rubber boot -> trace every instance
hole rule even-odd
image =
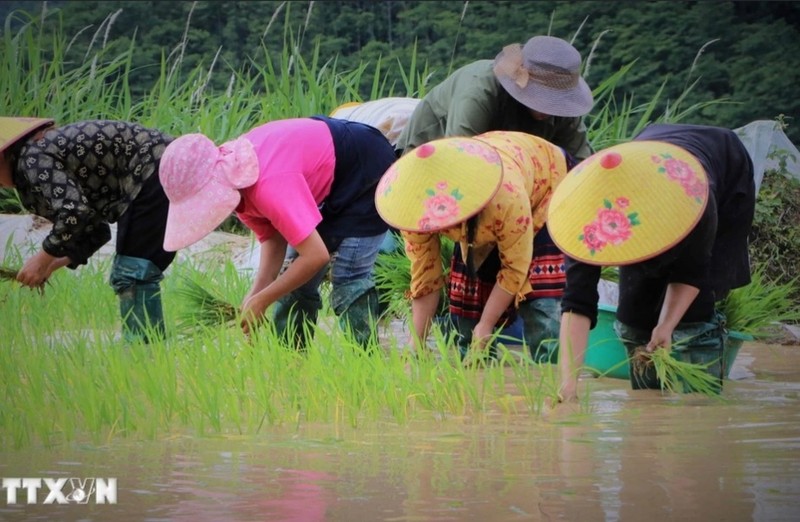
[[[357,344],[366,350],[373,346],[377,343],[377,321],[379,314],[378,294],[371,280],[357,280],[341,284],[334,284],[331,295],[331,299],[333,311],[339,318],[339,324],[342,329],[352,335]]]
[[[289,346],[299,351],[306,351],[309,336],[313,337],[313,332],[315,328],[319,311],[321,307],[321,301],[317,293],[316,299],[310,296],[303,298],[298,298],[297,294],[293,292],[277,301],[274,306],[273,322],[280,338]]]
[[[560,310],[561,300],[557,298],[540,298],[523,301],[517,311],[523,321],[523,330],[524,340],[529,349],[531,357],[535,362],[557,363],[558,345],[560,322]]]
[[[110,283],[119,299],[123,338],[128,342],[140,341],[146,343],[164,339],[166,334],[160,290],[160,282],[163,278],[163,274],[157,266],[147,259],[117,255],[113,262],[110,277]]]

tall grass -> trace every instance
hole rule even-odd
[[[339,70],[336,57],[322,59],[317,44],[308,59],[299,53],[299,48],[290,32],[278,60],[274,61],[266,49],[239,70],[232,70],[217,61],[217,55],[192,70],[185,70],[182,50],[186,45],[186,33],[172,51],[165,50],[159,65],[160,73],[155,83],[136,99],[132,98],[128,79],[136,72],[131,70],[131,59],[136,51],[135,39],[125,49],[106,41],[103,34],[113,22],[113,14],[96,32],[81,61],[77,63],[66,58],[75,54],[74,42],[61,32],[59,23],[51,20],[58,12],[36,17],[21,11],[14,11],[5,21],[0,48],[0,102],[5,115],[48,116],[62,123],[92,118],[104,118],[134,121],[173,133],[204,132],[216,140],[225,140],[238,135],[260,123],[275,119],[328,113],[344,101],[362,99],[359,87],[363,76],[370,68],[375,67],[375,83],[369,95],[376,98],[387,95],[392,87],[380,82],[380,65],[362,64],[354,70],[346,71]],[[212,75],[220,75],[226,79],[227,87],[224,92],[216,92],[208,86]],[[408,72],[409,78],[415,78],[417,73]]]

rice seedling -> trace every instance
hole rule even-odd
[[[12,268],[8,267],[0,266],[0,280],[15,281],[17,277],[19,270],[18,268]]]
[[[313,343],[305,353],[286,349],[269,321],[247,338],[238,328],[218,323],[205,326],[195,319],[193,330],[176,330],[187,299],[178,291],[198,268],[182,261],[171,268],[162,286],[168,330],[174,333],[165,340],[151,344],[125,344],[118,332],[120,327],[115,298],[107,283],[108,262],[97,262],[73,272],[60,271],[53,275],[53,291],[44,299],[34,293],[0,286],[6,320],[21,327],[10,331],[0,357],[0,389],[5,401],[0,413],[0,442],[18,447],[84,441],[99,444],[126,437],[153,439],[188,433],[199,436],[232,434],[252,436],[273,426],[329,423],[355,428],[388,419],[401,425],[422,418],[444,419],[455,416],[479,416],[491,411],[518,413],[508,400],[525,402],[525,412],[533,411],[539,375],[518,369],[506,376],[506,369],[518,363],[512,358],[481,368],[464,368],[450,336],[438,331],[432,338],[429,357],[409,359],[390,331],[383,334],[374,349],[367,353],[340,329],[326,301]],[[230,302],[231,285],[220,285],[236,267],[216,264],[203,268],[201,283],[219,300]]]
[[[726,316],[726,326],[731,330],[758,337],[763,337],[769,334],[770,327],[776,323],[800,323],[800,306],[792,297],[798,291],[797,287],[800,277],[796,277],[785,283],[777,283],[767,279],[764,266],[757,266],[751,276],[751,282],[746,286],[732,290],[729,294],[720,304],[720,310]]]
[[[373,277],[386,315],[403,317],[408,313],[409,303],[407,295],[410,289],[411,277],[411,266],[410,261],[401,248],[391,252],[381,252],[376,261]],[[453,241],[442,237],[440,250],[443,272],[446,279],[449,273],[450,263],[453,255],[454,247]],[[445,314],[448,310],[448,303],[446,297],[446,290],[443,289],[438,314]],[[399,235],[395,238],[401,245],[403,241]]]
[[[181,285],[176,290],[177,296],[185,301],[182,308],[185,312],[185,316],[179,318],[178,323],[182,329],[192,328],[198,325],[205,326],[213,326],[223,324],[231,324],[236,321],[238,314],[237,307],[219,295],[218,291],[189,276],[183,276]]]
[[[720,399],[721,379],[710,374],[706,370],[709,365],[698,364],[682,361],[674,357],[669,348],[659,348],[650,352],[646,351],[644,347],[637,347],[631,359],[631,371],[636,372],[641,379],[648,368],[653,368],[657,378],[663,390],[675,393],[686,392],[693,392]]]

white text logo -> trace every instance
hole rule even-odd
[[[40,502],[44,504],[88,504],[93,496],[94,498],[93,504],[117,504],[117,478],[2,478],[2,487],[6,492],[6,503],[10,505],[26,503],[27,504],[36,504]]]

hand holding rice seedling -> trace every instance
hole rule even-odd
[[[182,285],[176,292],[184,301],[178,322],[181,328],[192,328],[198,325],[205,326],[229,325],[235,324],[238,316],[238,308],[228,301],[212,288],[202,284],[195,278],[188,276],[184,276]]]
[[[20,268],[0,267],[0,280],[17,282],[17,278]],[[41,294],[39,295],[44,295],[45,285],[50,283],[46,280],[39,286],[35,289]]]
[[[666,347],[658,348],[652,351],[648,351],[645,346],[639,346],[631,358],[631,371],[637,373],[640,378],[648,368],[654,368],[658,380],[662,389],[672,392],[694,392],[713,397],[718,398],[721,388],[720,379],[706,372],[708,365],[696,364],[678,360],[671,355],[671,348]]]

